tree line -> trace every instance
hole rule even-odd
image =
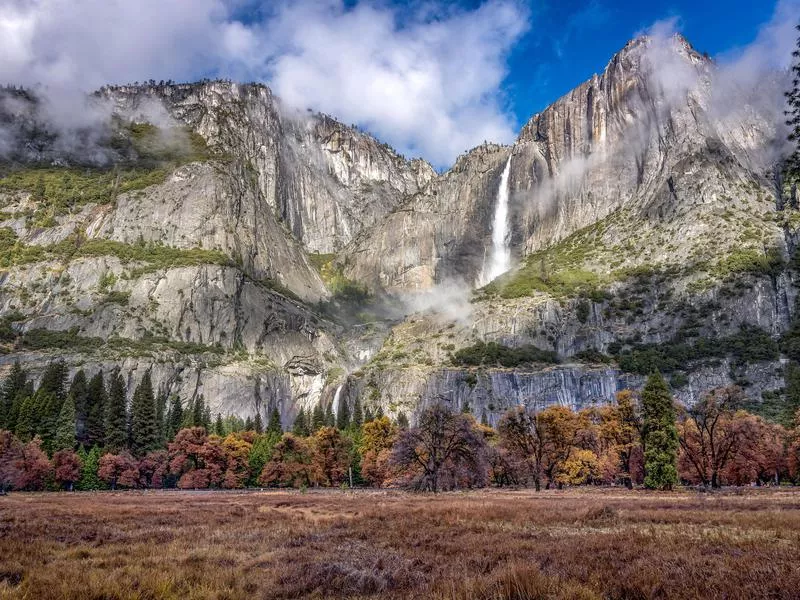
[[[64,363],[49,364],[36,390],[21,365],[15,364],[0,389],[0,488],[5,489],[209,488],[347,486],[397,487],[431,491],[498,486],[529,486],[534,488],[609,484],[667,490],[680,483],[707,486],[786,483],[800,483],[800,425],[788,428],[743,411],[745,396],[737,386],[714,389],[688,409],[676,405],[661,375],[651,375],[640,395],[628,390],[617,393],[616,402],[575,411],[559,405],[536,410],[518,406],[504,413],[494,428],[478,421],[467,411],[453,411],[442,402],[423,410],[413,428],[402,413],[394,422],[379,411],[363,410],[359,401],[341,402],[335,414],[330,404],[299,412],[290,431],[285,432],[276,406],[264,427],[259,414],[247,420],[218,414],[215,420],[201,397],[184,407],[179,399],[154,396],[149,373],[144,375],[127,407],[124,382],[119,372],[88,378],[79,370],[68,386]]]

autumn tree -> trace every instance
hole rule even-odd
[[[362,432],[360,449],[362,454],[361,469],[361,474],[372,486],[380,486],[389,478],[390,472],[389,461],[392,447],[397,437],[397,429],[391,422],[387,416],[363,423],[361,427]]]
[[[139,482],[143,487],[150,488],[162,488],[166,486],[168,479],[169,462],[167,451],[162,449],[153,451],[144,456],[138,463]]]
[[[71,449],[63,449],[56,452],[53,456],[52,463],[55,481],[66,490],[72,491],[74,483],[80,480],[82,471],[82,464],[78,455]]]
[[[350,440],[342,435],[338,429],[326,426],[317,431],[313,438],[313,454],[316,467],[316,471],[319,475],[318,482],[324,486],[333,486],[342,483],[347,477],[351,459],[352,444]]]
[[[722,480],[735,485],[743,485],[755,483],[760,485],[779,482],[781,474],[787,471],[786,456],[788,433],[781,425],[769,422],[759,416],[739,413],[736,425],[740,439],[737,451],[727,462],[722,471]]]
[[[453,486],[463,476],[473,476],[476,481],[485,481],[488,468],[485,462],[485,440],[473,428],[474,420],[462,413],[454,413],[439,403],[422,411],[417,427],[401,431],[392,451],[391,464],[407,471],[411,487],[420,490],[436,492],[440,491],[442,475],[447,471]]]
[[[241,488],[245,486],[248,478],[250,465],[249,461],[252,445],[241,437],[234,434],[229,434],[222,442],[222,448],[224,453],[225,465],[225,469],[222,479],[222,487],[229,489]],[[274,434],[266,433],[267,437]]]
[[[107,453],[100,457],[97,476],[114,490],[119,486],[127,488],[135,488],[139,486],[139,480],[140,476],[137,462],[127,451],[119,454]]]
[[[169,472],[177,478],[179,487],[191,488],[196,487],[207,487],[209,483],[208,471],[206,469],[206,460],[207,454],[205,446],[209,436],[203,427],[182,428],[176,435],[173,441],[168,445],[169,465]]]
[[[104,426],[105,432],[105,438],[104,442],[106,449],[112,452],[119,451],[126,448],[128,438],[127,425],[126,394],[124,381],[118,370],[111,374],[107,401],[106,405]]]
[[[131,405],[131,451],[136,456],[141,457],[158,448],[159,436],[159,426],[156,415],[156,403],[153,390],[150,371],[146,371],[134,393]]]
[[[547,486],[554,484],[561,486],[566,479],[559,477],[575,448],[579,435],[586,427],[583,415],[576,413],[567,407],[561,406],[550,406],[539,413],[538,418],[543,436],[543,468],[548,481]]]
[[[318,466],[315,461],[313,449],[307,441],[290,433],[285,433],[280,440],[274,447],[270,461],[266,464],[259,478],[260,485],[284,487],[297,487],[308,486],[319,481],[320,477]]]
[[[678,421],[678,433],[681,452],[680,463],[690,467],[699,482],[704,486],[721,487],[720,475],[729,460],[735,457],[743,440],[744,431],[735,415],[743,401],[744,395],[740,388],[733,386],[711,391],[682,413]]]
[[[675,422],[675,407],[665,381],[658,372],[650,375],[642,392],[642,435],[644,450],[645,472],[645,486],[652,489],[670,490],[677,481],[677,452],[679,443]]]
[[[592,482],[600,476],[600,468],[599,459],[594,451],[587,449],[575,448],[562,463],[555,477],[556,483],[560,485],[580,485]]]

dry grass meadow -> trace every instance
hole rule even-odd
[[[752,490],[704,494],[694,492],[656,493],[580,489],[572,491],[491,491],[415,496],[398,492],[140,492],[15,494],[0,498],[0,598],[177,599],[210,598],[229,599],[325,597],[350,598],[515,599],[542,598],[800,598],[800,493],[790,490]]]

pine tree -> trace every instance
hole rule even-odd
[[[298,413],[294,421],[292,429],[292,433],[297,436],[306,437],[309,435],[309,431],[305,409],[301,408]]]
[[[248,416],[245,420],[244,427],[244,431],[253,431],[254,427],[252,417]]]
[[[364,422],[364,415],[361,404],[360,400],[361,399],[357,397],[354,402],[354,405],[352,417],[352,426],[356,429],[360,429]]]
[[[19,393],[25,390],[27,383],[27,373],[21,366],[20,362],[17,359],[12,366],[11,370],[4,380],[0,392],[0,429],[14,430],[15,424],[14,405]]]
[[[98,476],[99,463],[101,455],[101,450],[99,446],[93,446],[87,454],[84,449],[85,457],[81,455],[82,461],[82,474],[80,480],[75,487],[80,490],[96,490],[106,488]]]
[[[281,434],[269,433],[258,436],[253,443],[248,456],[249,471],[250,475],[248,485],[256,485],[264,467],[270,460],[272,456],[274,446],[281,438]]]
[[[370,408],[371,407],[367,407],[364,412],[364,421],[365,423],[370,422],[374,420],[374,416]]]
[[[166,413],[167,397],[165,393],[158,394],[156,401],[156,413],[157,435],[157,448],[164,448],[166,440],[165,434],[166,426]]]
[[[38,390],[51,393],[55,396],[58,401],[59,411],[61,405],[66,397],[66,383],[68,375],[68,370],[63,359],[49,364],[43,374]]]
[[[335,417],[333,413],[332,404],[328,404],[325,410],[324,415],[324,425],[330,427],[336,427],[336,421]]]
[[[256,433],[261,434],[264,430],[263,423],[260,411],[257,411],[254,418],[253,423],[253,428]]]
[[[146,371],[134,393],[131,405],[131,449],[134,455],[141,457],[158,448],[159,428],[156,413],[156,403],[153,390],[150,371]]]
[[[349,408],[347,403],[345,399],[340,399],[339,405],[337,409],[336,420],[336,427],[341,431],[346,430],[350,424],[350,415]]]
[[[270,434],[276,434],[280,436],[283,432],[280,413],[276,404],[271,410],[270,415],[267,431]]]
[[[118,370],[111,374],[105,418],[105,448],[111,452],[118,452],[126,448],[128,437],[128,431],[125,384],[122,377]]]
[[[182,427],[184,418],[183,409],[180,399],[177,395],[173,395],[171,398],[166,420],[165,436],[167,441],[172,441],[177,433]]]
[[[786,92],[787,104],[789,108],[786,112],[787,119],[786,124],[790,127],[789,140],[795,143],[795,148],[793,153],[787,161],[787,170],[789,175],[796,179],[800,173],[800,147],[798,144],[800,141],[800,38],[797,39],[797,48],[793,53],[794,62],[791,68],[792,78],[792,86],[790,90]],[[800,31],[800,24],[796,27]]]
[[[63,449],[74,450],[76,439],[76,410],[73,395],[69,394],[63,404],[58,419],[51,446],[51,451],[56,452]]]
[[[192,426],[197,427],[204,427],[204,422],[205,408],[204,397],[201,395],[195,399],[192,409]]]
[[[480,423],[484,426],[488,427],[489,425],[487,415],[485,411],[482,411]]]
[[[654,373],[649,377],[641,395],[642,407],[642,418],[645,470],[645,486],[652,489],[669,490],[677,481],[677,458],[679,442],[675,422],[675,407],[666,383],[660,373]]]
[[[223,422],[221,413],[217,413],[214,428],[214,433],[221,437],[225,437],[225,430]]]
[[[311,426],[308,432],[313,433],[320,429],[321,427],[325,426],[325,413],[321,403],[316,403],[318,404],[314,407],[311,422]]]
[[[88,385],[86,418],[85,437],[85,444],[91,447],[99,444],[103,444],[105,440],[105,414],[108,395],[105,387],[103,371],[101,370],[90,379]]]
[[[202,425],[207,431],[211,431],[212,421],[212,417],[211,408],[209,403],[205,403],[203,412],[202,421]]]
[[[400,429],[408,429],[409,425],[408,418],[404,412],[399,412],[397,418],[397,424]]]
[[[75,420],[76,438],[81,443],[85,443],[87,440],[86,432],[88,415],[88,385],[85,373],[82,368],[75,373],[68,392],[68,397],[71,397],[75,410]]]
[[[35,434],[40,436],[42,440],[42,446],[49,453],[53,453],[53,444],[59,422],[59,418],[64,401],[60,401],[53,392],[41,385],[34,395],[34,405],[35,424],[34,428]]]
[[[25,400],[33,396],[33,382],[29,379],[26,383],[24,388],[18,391],[15,398],[12,403],[11,411],[8,417],[7,428],[10,432],[16,430],[18,416],[22,405]]]
[[[36,422],[36,410],[35,406],[36,402],[34,396],[27,396],[22,402],[19,411],[18,416],[16,421],[15,434],[21,441],[26,442],[30,441],[35,434]]]

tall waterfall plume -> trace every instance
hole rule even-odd
[[[338,416],[339,406],[340,394],[343,388],[343,384],[339,384],[335,391],[332,406],[332,412]]]
[[[509,270],[511,265],[510,236],[508,201],[509,197],[509,177],[512,157],[510,154],[502,173],[497,195],[497,199],[492,227],[492,244],[491,253],[488,266],[485,261],[479,280],[479,286],[484,286],[500,275]]]

